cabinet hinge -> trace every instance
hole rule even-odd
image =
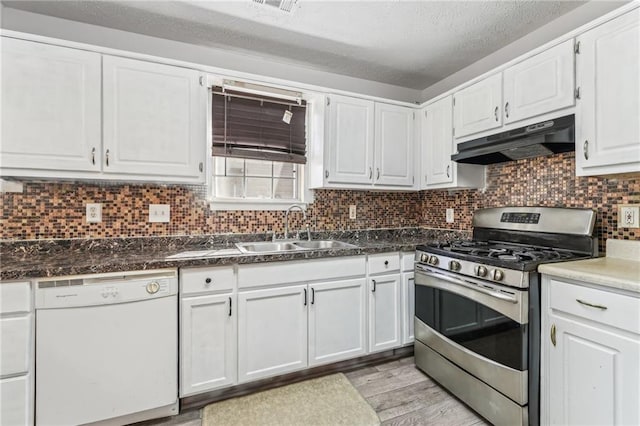
[[[453,96],[453,106],[455,106],[456,100],[455,96],[454,98]]]
[[[413,115],[413,119],[415,120],[415,111],[411,114]]]
[[[574,53],[576,54],[580,54],[580,41],[576,41],[576,43],[574,45]]]
[[[199,78],[199,82],[200,86],[204,86],[205,84],[204,80],[204,76],[200,76]]]
[[[327,99],[326,105],[329,106],[330,104],[330,99],[328,96]]]
[[[581,98],[581,94],[580,87],[577,87],[574,92],[575,99],[579,99]]]
[[[415,184],[415,176],[413,176],[412,179],[412,184]]]

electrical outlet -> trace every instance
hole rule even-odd
[[[446,222],[449,223],[454,223],[454,209],[452,208],[447,208],[446,211]]]
[[[170,222],[170,204],[149,204],[149,222]]]
[[[350,205],[349,208],[349,219],[354,220],[357,218],[357,212],[356,205]]]
[[[619,208],[618,223],[618,227],[625,228],[640,228],[640,205],[620,205]]]
[[[86,203],[86,223],[98,223],[102,222],[102,203]]]

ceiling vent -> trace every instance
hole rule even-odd
[[[291,13],[294,7],[298,0],[252,0],[256,3],[262,4],[271,8],[275,8],[288,13]]]

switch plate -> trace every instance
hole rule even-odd
[[[618,227],[625,228],[640,228],[640,205],[620,205],[619,208],[618,223]]]
[[[86,223],[98,223],[102,222],[102,203],[86,203]]]
[[[454,223],[454,209],[452,208],[447,208],[446,211],[446,222],[449,223]]]
[[[349,219],[355,220],[357,217],[357,210],[356,205],[350,205],[349,208]]]
[[[149,222],[170,222],[170,204],[149,204]]]

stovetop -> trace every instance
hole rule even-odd
[[[417,246],[417,250],[433,254],[446,256],[452,258],[466,260],[487,265],[523,271],[535,271],[540,264],[557,262],[592,257],[592,254],[541,246],[526,245],[495,241],[456,241],[447,243],[437,243]]]

